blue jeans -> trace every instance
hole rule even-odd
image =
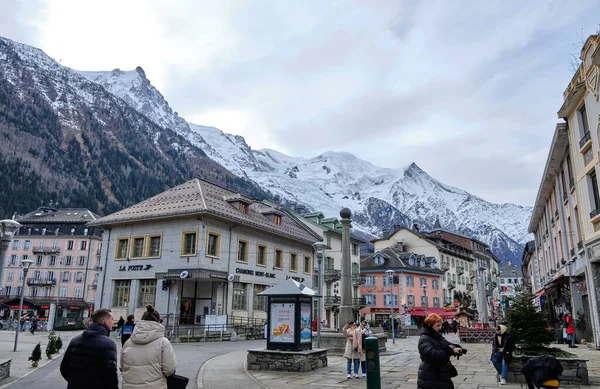
[[[347,359],[347,374],[351,374],[351,372],[352,362],[354,365],[354,374],[357,375],[358,375],[359,366],[360,360],[358,359]]]
[[[501,352],[497,352],[492,358],[492,362],[496,370],[501,376],[502,379],[506,379],[507,375],[508,366],[504,360],[503,357],[503,353]]]

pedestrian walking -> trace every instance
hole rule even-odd
[[[358,379],[359,378],[358,371],[359,370],[360,354],[363,352],[362,347],[362,338],[360,330],[358,330],[355,322],[350,322],[342,328],[347,339],[343,356],[347,359],[347,378],[352,378],[352,363],[354,370],[354,377]]]
[[[368,326],[366,320],[362,320],[361,324],[359,329],[361,333],[362,354],[361,352],[360,354],[360,361],[361,367],[362,377],[366,377],[366,356],[365,352],[366,344],[365,339],[370,336],[372,336],[372,332]]]
[[[576,330],[574,325],[574,321],[568,310],[565,314],[564,321],[564,325],[566,330],[567,338],[569,343],[568,347],[571,348],[578,348],[575,344],[575,336]]]
[[[125,322],[124,318],[121,315],[120,318],[117,323],[117,329],[116,334],[117,338],[120,338],[122,334],[122,327],[124,326]]]
[[[135,319],[134,315],[130,315],[127,317],[127,321],[122,328],[121,341],[123,347],[125,343],[131,336],[135,327]]]
[[[24,331],[25,317],[25,315],[22,315],[20,318],[19,322],[20,326],[20,330],[21,332]]]
[[[92,316],[92,322],[82,334],[73,338],[67,348],[60,366],[61,375],[68,383],[67,389],[85,388],[90,389],[118,389],[117,360],[117,351],[116,344],[109,337],[114,320],[110,309],[101,309],[94,312]]]
[[[451,378],[457,375],[456,369],[450,362],[450,357],[462,355],[462,348],[458,345],[453,344],[447,341],[439,332],[442,326],[443,319],[438,315],[433,312],[425,319],[419,341],[418,346],[421,362],[418,372],[418,380],[417,385],[418,389],[453,389],[454,385]]]
[[[512,352],[515,350],[516,346],[515,342],[511,336],[506,330],[506,326],[502,325],[498,325],[496,329],[496,333],[492,340],[492,349],[491,360],[497,372],[497,378],[501,385],[506,385],[506,379],[508,370],[508,366],[511,362],[513,358]]]
[[[136,324],[130,339],[126,342],[121,351],[120,365],[123,380],[122,389],[167,389],[167,378],[175,373],[177,364],[174,351],[168,339],[164,336],[165,328],[160,322],[160,314],[149,304],[147,310],[143,315],[141,320]]]
[[[457,333],[458,325],[458,323],[456,319],[453,319],[452,322],[453,333]]]
[[[30,327],[30,332],[33,336],[34,335],[36,330],[37,330],[38,326],[38,320],[37,316],[33,316],[31,320]]]

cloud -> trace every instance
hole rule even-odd
[[[462,1],[294,2],[225,0],[220,2],[175,0],[165,4],[159,0],[118,2],[110,0],[95,4],[75,1],[47,2],[48,13],[37,13],[25,21],[23,10],[31,8],[28,2],[10,0],[22,17],[0,15],[9,25],[0,31],[13,30],[15,38],[37,45],[66,65],[83,70],[143,67],[152,83],[162,92],[175,110],[188,120],[244,136],[253,148],[273,148],[291,155],[311,157],[325,150],[349,151],[377,165],[388,167],[405,166],[414,161],[440,181],[464,189],[491,201],[533,204],[565,87],[572,76],[568,60],[582,28],[585,34],[596,31],[599,6],[594,0],[579,1],[576,5],[558,1]]]

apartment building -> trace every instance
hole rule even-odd
[[[21,260],[32,260],[25,282],[24,299],[24,311],[46,319],[50,316],[51,311],[55,311],[56,317],[64,319],[81,319],[90,315],[94,308],[96,287],[100,269],[100,256],[102,233],[102,228],[86,226],[88,222],[96,220],[99,216],[86,209],[41,207],[34,211],[18,217],[17,220],[22,226],[15,235],[8,252],[4,272],[2,303],[6,307],[1,314],[5,318],[17,315],[24,276]]]
[[[112,309],[115,317],[133,314],[139,318],[149,303],[163,315],[174,315],[178,318],[178,324],[206,324],[207,316],[231,317],[262,320],[266,319],[266,298],[257,295],[268,288],[290,278],[313,288],[313,244],[323,239],[297,220],[278,209],[200,179],[194,179],[120,211],[94,221],[90,225],[104,227],[102,255],[103,274],[96,299],[96,306]]]
[[[400,245],[406,250],[436,261],[437,266],[444,271],[442,278],[442,306],[451,306],[458,309],[465,296],[474,303],[470,308],[477,307],[482,321],[496,316],[498,294],[497,287],[497,280],[499,260],[489,251],[489,247],[480,241],[448,231],[442,228],[438,220],[431,232],[420,232],[417,225],[410,229],[399,226],[395,227],[393,232],[389,235],[373,241],[376,252],[385,248]]]
[[[315,309],[314,316],[316,319],[319,302],[323,320],[322,328],[336,329],[340,328],[337,314],[338,308],[341,304],[341,295],[342,233],[342,225],[339,219],[335,217],[326,218],[322,212],[302,213],[303,209],[299,207],[288,209],[277,207],[288,215],[295,218],[321,237],[323,241],[327,246],[324,253],[323,264],[323,299],[315,299]],[[359,310],[365,306],[365,300],[361,298],[360,287],[362,281],[360,275],[360,245],[365,242],[351,234],[350,242],[352,295],[353,306],[358,319]],[[313,282],[315,292],[318,288],[318,264],[315,260]],[[264,202],[269,205],[278,206],[274,203]]]

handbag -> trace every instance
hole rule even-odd
[[[452,378],[458,376],[458,372],[456,368],[453,366],[451,362],[448,362],[447,368],[448,366],[449,376]]]
[[[170,389],[185,389],[189,381],[190,380],[186,377],[174,374],[168,377],[167,378],[167,388]]]

